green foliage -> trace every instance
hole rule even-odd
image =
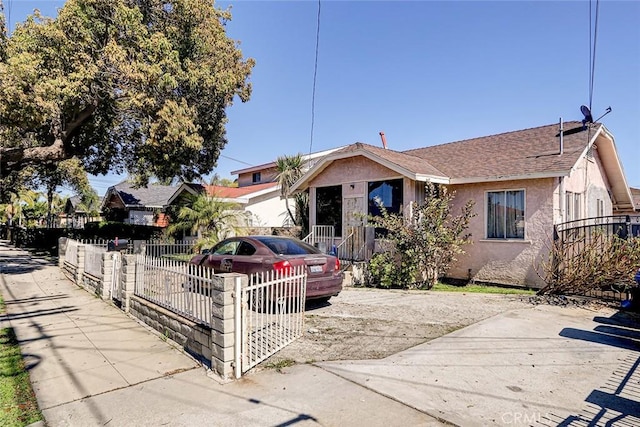
[[[26,370],[17,339],[12,328],[2,328],[0,332],[0,408],[0,426],[26,426],[43,419],[38,406],[36,398],[33,392],[28,371]],[[0,314],[5,314],[4,302],[0,296]]]
[[[430,288],[441,278],[456,259],[456,255],[463,252],[463,245],[470,242],[469,236],[464,234],[471,218],[476,215],[473,212],[473,201],[469,201],[463,206],[459,215],[452,215],[451,211],[454,194],[448,192],[446,187],[438,187],[428,182],[425,187],[426,197],[423,204],[414,204],[410,215],[406,218],[401,214],[390,214],[380,203],[381,216],[369,218],[370,224],[384,230],[383,243],[387,246],[387,250],[373,258],[369,265],[369,275],[374,284],[407,288],[420,287]]]
[[[202,192],[196,196],[187,197],[187,202],[178,211],[177,216],[168,227],[167,234],[176,235],[183,231],[188,230],[193,234],[198,234],[196,249],[206,246],[210,246],[227,237],[237,234],[246,224],[246,214],[237,204],[225,201]]]
[[[308,230],[308,194],[304,193],[299,193],[294,196],[296,211],[295,216],[292,212],[289,205],[289,199],[291,196],[291,187],[304,175],[306,161],[303,159],[303,155],[299,153],[293,156],[281,156],[276,159],[276,169],[278,173],[276,178],[280,189],[281,195],[284,199],[289,219],[293,225],[301,226]]]
[[[113,239],[117,237],[120,239],[147,240],[159,238],[162,234],[162,229],[158,227],[121,223],[123,222],[92,222],[85,224],[84,230],[77,232],[76,238],[87,239]]]
[[[485,285],[470,285],[460,286],[438,283],[431,289],[434,291],[470,293],[497,294],[514,295],[531,295],[535,294],[535,290],[516,288],[504,287]]]
[[[37,12],[15,28],[10,37],[0,37],[0,132],[1,178],[17,180],[20,172],[28,165],[54,164],[59,161],[76,157],[88,173],[99,174],[128,171],[142,183],[153,175],[162,180],[175,177],[191,180],[208,173],[215,167],[220,151],[225,145],[226,108],[231,105],[236,96],[244,102],[250,98],[251,86],[248,80],[254,64],[253,59],[244,59],[236,41],[226,37],[225,23],[232,18],[229,12],[218,9],[208,0],[141,1],[137,0],[67,0],[55,19],[45,18]]]

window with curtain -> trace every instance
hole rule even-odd
[[[503,191],[487,192],[487,238],[494,239],[524,239],[525,233],[524,208],[525,194],[524,190],[514,190],[510,191]]]

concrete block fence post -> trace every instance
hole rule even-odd
[[[117,279],[121,281],[121,295],[118,296],[121,300],[123,310],[128,313],[130,311],[131,303],[131,298],[134,294],[136,277],[136,255],[128,254],[123,254],[121,260],[122,264],[120,277]]]
[[[67,244],[67,240],[69,240],[65,237],[60,237],[58,240],[58,265],[61,269],[64,265],[66,250]]]
[[[217,274],[212,277],[212,290],[211,294],[212,300],[212,325],[210,346],[211,352],[211,361],[212,367],[222,378],[232,378],[234,374],[234,361],[236,353],[239,349],[240,343],[236,347],[235,336],[235,329],[234,290],[236,278],[240,277],[242,284],[242,288],[248,287],[248,277],[245,275],[234,273]]]
[[[76,272],[75,283],[80,286],[84,287],[83,283],[83,279],[85,262],[85,245],[80,243],[77,246],[78,250],[77,255],[77,261],[78,263]]]
[[[109,252],[102,253],[102,276],[100,296],[103,300],[108,300],[112,297],[111,292],[113,276],[113,266],[114,262],[113,258],[113,254]]]

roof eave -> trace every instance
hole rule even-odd
[[[475,177],[451,178],[449,183],[453,185],[466,184],[493,182],[507,181],[520,180],[539,179],[563,177],[569,176],[569,171],[547,171],[545,172],[541,172],[528,174],[506,175],[495,176]]]

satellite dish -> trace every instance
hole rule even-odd
[[[593,123],[593,118],[590,109],[585,105],[581,105],[580,109],[584,117],[582,121],[583,125],[587,123]]]

